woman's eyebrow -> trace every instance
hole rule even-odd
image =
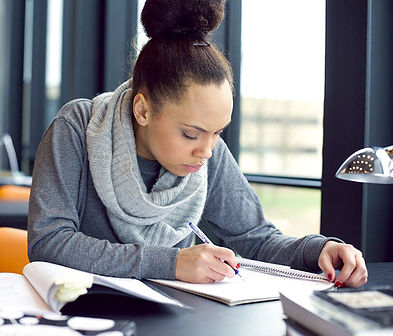
[[[203,132],[208,133],[208,131],[201,127],[196,125],[186,124],[184,123],[185,126],[194,128],[198,130]],[[222,131],[229,126],[229,125],[231,121],[230,121],[221,129],[217,131]]]

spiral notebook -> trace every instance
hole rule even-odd
[[[205,284],[195,284],[174,280],[151,279],[150,281],[198,295],[224,303],[230,306],[254,302],[274,300],[279,299],[279,292],[284,289],[305,290],[323,290],[332,288],[332,284],[328,281],[324,275],[297,270],[281,265],[241,258],[237,260],[241,266],[239,270],[241,277],[237,276],[213,283]]]
[[[241,258],[238,260],[241,267],[254,271],[276,276],[297,279],[314,281],[326,283],[327,279],[323,274],[314,273],[293,269],[288,266],[281,265],[264,262],[249,259]]]

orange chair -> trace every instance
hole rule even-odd
[[[21,229],[6,227],[0,227],[0,272],[7,272],[23,274],[23,267],[30,262],[29,261],[27,251],[27,231]]]
[[[14,185],[1,185],[0,188],[0,201],[29,201],[30,191],[30,187]]]

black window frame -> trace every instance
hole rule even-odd
[[[244,174],[249,182],[298,188],[321,189],[321,234],[338,237],[360,249],[368,262],[385,261],[393,261],[393,253],[390,242],[393,236],[393,212],[389,210],[393,201],[393,188],[389,185],[362,184],[338,180],[335,176],[335,172],[348,155],[360,148],[371,145],[393,145],[393,93],[393,43],[393,2],[386,0],[377,1],[369,0],[326,0],[326,37],[324,114],[323,125],[323,162],[321,179],[263,175],[264,174]],[[239,148],[239,134],[238,130],[241,111],[234,109],[237,126],[236,131],[228,135],[230,141],[226,140],[231,150],[231,143],[235,143],[234,156],[238,160]],[[228,11],[229,16],[234,15],[229,22],[241,22],[241,7],[233,12]],[[239,86],[235,81],[237,96],[241,95]],[[236,59],[231,65],[236,66],[240,65],[240,59]]]
[[[393,235],[393,214],[390,209],[393,202],[393,189],[391,185],[363,184],[339,180],[334,176],[337,169],[348,156],[358,149],[372,145],[389,145],[393,143],[393,81],[393,2],[386,0],[353,0],[349,1],[327,0],[326,5],[326,73],[322,178],[321,233],[339,237],[360,249],[368,262],[385,261],[393,261],[393,250],[390,245]]]

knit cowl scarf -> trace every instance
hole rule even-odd
[[[161,167],[157,181],[149,193],[142,179],[137,160],[135,140],[132,124],[132,108],[130,80],[121,85],[112,93],[104,93],[93,99],[92,114],[86,130],[86,141],[90,171],[97,194],[105,206],[110,223],[118,239],[123,243],[139,243],[144,245],[170,247],[175,245],[191,233],[188,222],[198,223],[201,217],[206,199],[207,189],[207,161],[198,172],[192,173],[184,177],[177,176]]]

